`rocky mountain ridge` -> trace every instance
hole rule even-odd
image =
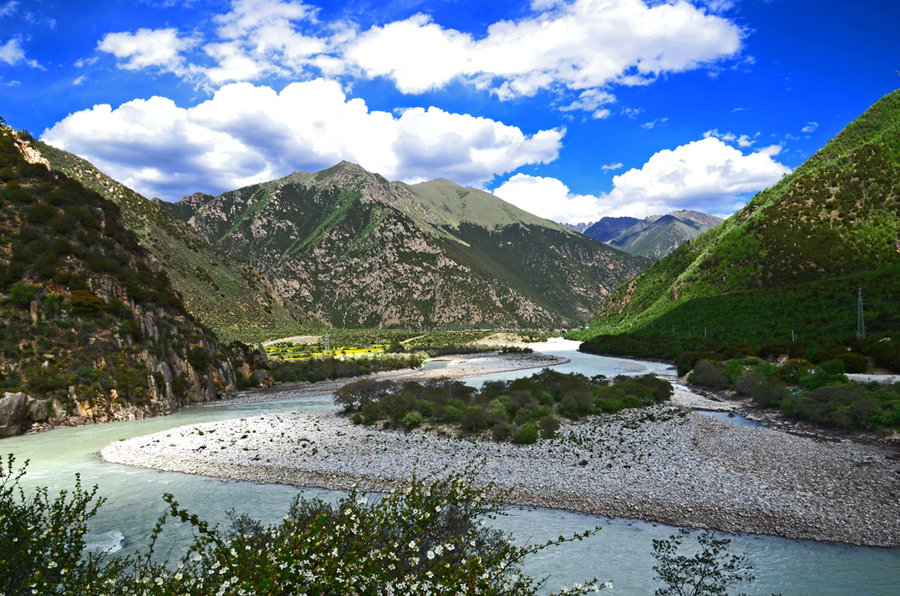
[[[170,285],[165,271],[141,248],[135,235],[125,227],[118,207],[64,174],[49,169],[45,157],[30,137],[0,125],[0,369],[0,438],[33,428],[139,418],[171,412],[185,404],[211,400],[236,393],[240,379],[260,373],[266,381],[266,356],[239,344],[227,347],[193,320]]]
[[[266,274],[283,298],[309,310],[335,326],[480,327],[539,327],[581,325],[602,296],[646,266],[647,261],[606,247],[554,223],[533,216],[485,192],[464,188],[443,179],[415,185],[391,182],[354,164],[346,162],[316,173],[296,172],[284,178],[231,191],[216,197],[195,193],[170,207],[219,249],[250,261]]]
[[[323,325],[322,321],[281,297],[262,274],[249,263],[217,249],[176,216],[162,202],[149,200],[101,172],[90,163],[80,157],[38,141],[33,144],[49,167],[64,173],[119,206],[125,225],[136,234],[139,242],[168,274],[173,287],[182,297],[186,309],[225,340],[239,339],[243,340],[280,329],[291,330],[299,327]]]
[[[670,253],[683,243],[693,239],[722,223],[722,219],[699,211],[681,210],[662,215],[654,215],[637,222],[608,241],[609,244],[631,254],[635,254],[654,259],[658,259]]]

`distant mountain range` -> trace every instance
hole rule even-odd
[[[732,338],[790,342],[792,337],[846,337],[856,333],[859,290],[864,295],[865,323],[870,331],[896,332],[900,325],[897,297],[900,293],[900,90],[882,98],[797,169],[773,186],[757,194],[743,209],[712,230],[683,245],[602,301],[587,335],[622,330],[656,329],[658,333],[693,327],[695,333],[720,332]]]
[[[684,210],[662,215],[654,215],[642,220],[631,217],[605,217],[593,223],[574,224],[567,226],[572,229],[629,253],[650,258],[655,260],[670,253],[683,243],[696,237],[718,225],[723,219],[702,212]]]
[[[582,233],[604,243],[608,243],[622,233],[641,221],[640,219],[632,217],[604,217],[585,228]]]
[[[645,268],[650,261],[617,250],[524,211],[491,195],[441,179],[416,185],[391,182],[352,163],[345,162],[316,173],[295,173],[281,179],[230,191],[216,197],[198,193],[167,206],[219,250],[248,261],[261,271],[284,299],[338,327],[385,326],[434,327],[542,327],[582,325],[603,296]]]
[[[682,210],[659,216],[652,216],[636,223],[610,240],[609,244],[626,252],[654,259],[660,258],[670,253],[683,243],[693,239],[722,223],[722,219],[702,212]]]

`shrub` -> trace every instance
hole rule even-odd
[[[88,521],[95,516],[104,499],[96,497],[97,486],[89,490],[82,489],[78,474],[72,492],[63,491],[52,501],[46,488],[39,488],[27,499],[19,484],[27,468],[15,469],[15,458],[10,454],[4,462],[0,459],[0,553],[0,594],[77,594],[100,593],[105,591],[103,583],[109,570],[104,564],[102,555],[84,552]]]
[[[208,350],[201,346],[190,347],[188,351],[187,358],[188,361],[198,374],[203,374],[207,372],[211,363],[211,357]]]
[[[418,411],[413,411],[406,414],[402,420],[402,424],[408,429],[412,429],[420,425],[422,421],[423,417]]]
[[[78,483],[70,498],[64,491],[51,503],[45,489],[38,489],[33,501],[26,501],[18,489],[19,475],[0,474],[0,592],[7,594],[97,594],[114,592],[118,594],[190,594],[198,596],[253,594],[309,594],[457,593],[461,590],[505,596],[539,594],[543,583],[522,572],[522,560],[550,547],[592,536],[595,530],[533,546],[516,546],[504,532],[482,524],[484,519],[503,515],[503,500],[489,484],[488,498],[471,487],[472,467],[462,475],[451,473],[445,479],[424,481],[415,477],[402,492],[372,499],[354,490],[334,504],[296,497],[284,519],[269,527],[245,515],[229,514],[231,525],[222,530],[179,506],[171,493],[163,496],[167,509],[151,532],[148,544],[129,559],[106,559],[105,555],[83,554],[86,522],[94,516],[103,499],[94,500],[96,491],[83,491]],[[188,525],[195,538],[178,562],[157,555],[159,540],[169,519]],[[583,593],[603,587],[590,582],[571,593]]]
[[[103,310],[104,304],[100,298],[86,289],[73,290],[70,297],[70,302],[75,312],[79,314],[86,315],[96,314]]]
[[[533,423],[529,422],[521,426],[516,434],[515,442],[521,444],[531,444],[536,442],[538,438],[538,429]]]
[[[730,385],[729,377],[725,365],[720,362],[716,362],[705,359],[701,359],[697,363],[694,369],[687,379],[692,383],[699,385],[716,389],[727,389]]]
[[[549,416],[542,418],[540,422],[541,436],[546,439],[551,439],[555,437],[560,426],[559,420],[552,416]]]
[[[489,414],[492,422],[500,422],[509,420],[509,413],[505,404],[508,398],[505,400],[501,398],[495,398],[488,403],[487,408]]]
[[[343,406],[345,412],[355,411],[361,409],[365,404],[376,401],[382,397],[399,389],[399,384],[394,381],[381,381],[373,379],[363,379],[344,386],[334,393],[334,399],[336,404]]]
[[[560,413],[569,418],[576,420],[593,412],[594,399],[589,392],[582,390],[572,391],[565,394],[559,404],[559,409]]]
[[[778,374],[779,378],[789,383],[797,383],[799,379],[809,374],[815,368],[809,361],[798,358],[792,358],[783,364],[780,368]]]
[[[837,359],[843,362],[846,373],[865,373],[868,369],[868,359],[861,354],[850,352],[838,354]]]
[[[742,374],[743,370],[742,366],[741,361],[734,359],[727,362],[726,368],[726,372],[729,380],[729,385],[733,385]]]
[[[755,579],[751,572],[753,568],[746,556],[730,554],[727,550],[731,539],[716,539],[714,534],[708,530],[697,537],[700,551],[692,556],[686,556],[679,553],[684,538],[690,535],[690,530],[682,529],[678,535],[672,535],[666,540],[653,540],[653,553],[657,562],[653,569],[656,578],[664,582],[666,587],[655,590],[655,596],[680,596],[695,595],[724,596],[729,593],[729,587],[745,582],[751,582]]]
[[[461,409],[460,423],[461,429],[466,432],[477,433],[487,428],[487,419],[483,410],[476,406],[468,406]]]
[[[762,375],[756,372],[752,372],[739,379],[735,386],[738,393],[751,397],[756,404],[765,407],[776,407],[780,405],[781,401],[790,395],[790,391],[781,381],[774,377]]]
[[[37,287],[32,285],[24,284],[20,284],[11,288],[9,298],[10,301],[18,306],[25,307],[29,306],[31,302],[37,294]]]
[[[615,387],[620,389],[626,393],[642,396],[648,395],[652,397],[652,402],[661,403],[671,398],[674,391],[672,384],[651,374],[636,376],[629,377],[625,376],[616,377],[615,382]]]
[[[515,429],[515,428],[510,422],[499,422],[492,427],[491,432],[492,438],[496,441],[505,441],[509,439]]]

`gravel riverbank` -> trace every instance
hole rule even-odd
[[[675,525],[886,547],[900,546],[900,463],[887,449],[845,441],[824,442],[775,430],[737,425],[668,405],[642,410],[631,410],[562,427],[558,438],[524,446],[451,438],[427,431],[401,432],[354,425],[336,413],[288,413],[193,425],[111,444],[100,452],[105,461],[230,479],[343,489],[358,485],[365,490],[388,491],[412,476],[464,469],[471,461],[486,460],[475,481],[478,485],[493,481],[501,489],[510,489],[510,504],[558,508],[616,517],[636,518]]]
[[[415,369],[404,369],[374,373],[363,377],[347,377],[311,383],[287,383],[264,389],[245,391],[235,397],[202,404],[209,407],[268,402],[317,396],[329,395],[345,385],[363,378],[424,382],[431,379],[444,378],[456,379],[489,374],[531,369],[540,369],[568,363],[570,359],[540,353],[504,354],[491,352],[466,355],[457,355],[434,358],[427,361],[433,364],[443,364],[438,369],[425,366]]]

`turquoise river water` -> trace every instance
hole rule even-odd
[[[80,473],[84,486],[98,485],[100,494],[108,499],[92,526],[90,545],[126,553],[144,545],[151,528],[165,508],[160,495],[172,492],[180,504],[214,522],[227,522],[225,511],[232,509],[271,523],[280,519],[297,493],[332,501],[342,494],[334,491],[226,481],[190,475],[146,470],[102,462],[96,453],[109,442],[193,423],[297,410],[320,410],[334,408],[329,394],[317,397],[258,404],[187,408],[169,416],[138,421],[65,428],[1,441],[0,454],[14,453],[19,463],[30,459],[25,484],[50,486],[51,493],[73,486],[75,473]],[[613,594],[651,594],[659,586],[653,579],[652,539],[669,537],[676,528],[634,520],[605,518],[556,510],[512,508],[494,524],[512,535],[519,543],[536,543],[598,526],[604,528],[594,537],[535,555],[527,562],[527,572],[547,579],[548,590],[593,577],[614,583]],[[756,580],[740,589],[749,594],[895,596],[900,593],[900,549],[878,549],[783,539],[765,536],[741,535],[732,537],[731,551],[746,553],[754,563]],[[569,357],[572,362],[558,367],[559,371],[611,375],[650,372],[661,373],[671,371],[663,364],[586,355],[575,351],[575,342],[547,343],[542,352]],[[178,551],[188,538],[187,530],[171,523],[157,552]],[[489,379],[506,379],[529,375],[536,371],[527,370],[467,379],[473,386]]]

